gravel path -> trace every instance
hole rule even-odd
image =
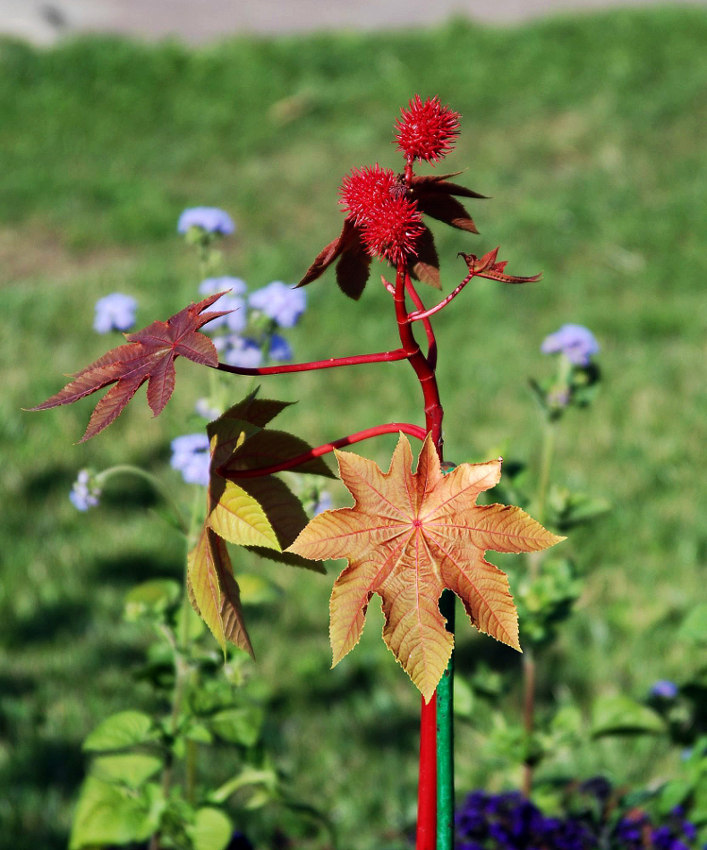
[[[485,23],[508,25],[539,16],[629,6],[666,5],[687,5],[676,0],[0,0],[0,33],[13,35],[40,45],[50,45],[64,36],[82,32],[105,32],[122,33],[149,39],[156,39],[171,36],[196,44],[215,40],[237,33],[271,34],[334,29],[389,29],[440,23],[454,15],[463,15]],[[707,6],[707,0],[692,0],[691,5]]]

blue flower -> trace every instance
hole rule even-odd
[[[660,699],[669,700],[675,699],[679,690],[677,685],[671,681],[667,680],[657,680],[652,686],[650,690],[650,696],[656,697]]]
[[[293,359],[293,351],[288,341],[283,337],[277,334],[273,334],[270,340],[269,355],[270,359],[277,362],[281,362],[288,361]]]
[[[230,216],[224,211],[218,208],[210,207],[195,207],[185,209],[180,216],[177,228],[179,233],[186,234],[191,227],[198,227],[209,233],[217,233],[223,235],[232,234],[235,230],[235,226]]]
[[[209,481],[209,471],[210,461],[208,436],[203,432],[178,437],[172,440],[171,444],[172,454],[170,465],[182,474],[183,479],[188,483],[207,485]]]
[[[82,512],[98,505],[101,490],[92,479],[90,472],[86,469],[82,469],[79,473],[70,493],[69,498],[76,509]]]
[[[321,491],[318,495],[317,499],[314,503],[311,512],[313,516],[317,515],[332,508],[332,498],[329,492],[325,491]]]
[[[279,281],[275,281],[252,293],[249,298],[249,303],[252,308],[259,310],[282,327],[293,327],[298,321],[306,308],[306,296],[304,290],[293,288]]]
[[[223,359],[228,365],[244,368],[257,368],[262,364],[263,353],[260,345],[255,340],[234,335],[217,338],[214,342],[215,346],[222,354]]]
[[[137,306],[136,300],[130,296],[116,292],[97,300],[95,307],[95,316],[93,326],[98,333],[106,333],[112,330],[127,331],[134,325]]]
[[[556,332],[546,337],[541,346],[541,351],[546,354],[562,353],[569,359],[572,364],[581,367],[585,367],[589,365],[591,357],[599,352],[600,348],[593,334],[584,326],[573,324],[565,324]]]
[[[241,333],[248,324],[246,300],[240,296],[247,291],[247,286],[243,280],[234,277],[225,276],[221,277],[204,279],[199,287],[200,294],[208,296],[220,291],[225,292],[214,304],[213,308],[217,310],[228,310],[232,312],[218,317],[210,321],[205,327],[206,332],[210,333],[219,328],[225,327],[235,333]]]
[[[247,284],[240,278],[229,276],[221,276],[219,277],[213,277],[204,279],[199,286],[199,293],[207,296],[220,291],[229,291],[233,295],[242,295],[246,293],[247,289]]]
[[[213,421],[221,415],[222,411],[218,408],[212,405],[212,404],[208,398],[199,398],[195,404],[195,413],[209,421]]]

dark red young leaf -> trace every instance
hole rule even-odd
[[[420,281],[441,290],[439,267],[439,261],[432,233],[426,226],[424,230],[418,238],[416,242],[416,257],[412,264],[411,271],[412,276]]]
[[[218,363],[218,354],[211,340],[197,331],[208,322],[231,311],[203,312],[224,294],[220,292],[185,308],[165,321],[155,321],[146,328],[124,336],[128,342],[108,352],[86,368],[75,374],[70,382],[59,392],[31,410],[42,410],[77,401],[109,385],[115,384],[96,405],[85,432],[80,442],[84,442],[99,433],[116,419],[142,384],[147,381],[147,401],[155,417],[162,411],[172,394],[175,380],[174,360],[180,355],[199,364],[216,367]]]
[[[463,205],[449,195],[443,194],[425,194],[418,201],[418,207],[421,212],[459,229],[472,233],[479,234],[474,222]]]
[[[336,275],[337,283],[342,292],[353,300],[359,300],[364,290],[370,273],[371,257],[365,249],[360,237],[352,242],[351,246],[343,252],[336,266]]]
[[[418,208],[421,212],[457,228],[473,233],[478,233],[475,223],[463,205],[451,196],[458,196],[471,198],[484,199],[488,197],[470,189],[447,181],[446,178],[456,176],[459,172],[449,174],[428,176],[413,176],[411,180],[408,195],[417,202]]]
[[[343,293],[355,300],[360,298],[369,276],[371,260],[362,242],[360,227],[355,224],[351,218],[346,218],[340,235],[323,249],[317,256],[297,286],[304,286],[319,278],[334,261],[339,260],[336,267],[337,282]]]
[[[420,195],[441,194],[445,194],[463,197],[481,199],[488,199],[489,196],[484,195],[468,188],[454,183],[448,182],[447,178],[457,176],[463,172],[454,172],[442,175],[413,176],[410,182],[410,190],[416,200]]]
[[[498,247],[480,258],[473,254],[466,254],[461,252],[457,255],[463,257],[470,271],[475,276],[512,284],[518,284],[537,281],[542,277],[542,273],[532,276],[524,277],[507,275],[504,271],[507,261],[497,261]]]

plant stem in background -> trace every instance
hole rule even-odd
[[[437,688],[437,837],[436,850],[454,850],[454,755],[453,708],[454,654],[452,653],[446,670]],[[447,621],[447,630],[454,634],[455,620],[455,596],[450,590],[445,590],[440,600],[440,611]]]
[[[532,738],[535,730],[536,662],[534,648],[529,645],[524,648],[522,660],[523,686],[523,725],[527,750],[524,758],[521,785],[521,790],[526,799],[531,796],[534,772],[534,760],[532,756]],[[548,414],[544,421],[543,438],[539,476],[535,504],[535,514],[542,525],[545,521],[546,505],[555,446],[557,421]],[[532,552],[527,556],[531,581],[535,581],[538,577],[542,556],[542,552]]]

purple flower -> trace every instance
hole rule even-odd
[[[76,509],[82,512],[98,505],[101,490],[92,479],[90,472],[86,469],[82,469],[79,473],[70,493],[69,498]]]
[[[249,303],[252,308],[259,310],[282,327],[293,327],[298,321],[306,308],[306,296],[304,290],[293,288],[279,281],[275,281],[252,293],[249,298]]]
[[[219,417],[222,411],[216,407],[212,405],[208,398],[199,398],[195,404],[195,413],[209,421],[213,421]]]
[[[288,341],[283,337],[277,334],[273,334],[270,341],[269,354],[270,359],[277,362],[281,362],[288,361],[293,359],[293,351]]]
[[[330,493],[326,491],[321,491],[318,496],[311,510],[313,516],[318,515],[318,514],[331,509],[332,505],[332,499]]]
[[[198,227],[209,233],[217,233],[223,235],[232,234],[235,230],[235,226],[230,216],[224,211],[218,208],[210,207],[195,207],[185,209],[180,216],[177,228],[179,233],[186,234],[191,227]]]
[[[678,694],[678,686],[670,680],[657,680],[652,686],[650,690],[650,696],[666,700],[674,700]]]
[[[222,353],[223,360],[229,365],[244,368],[256,368],[261,365],[263,357],[261,346],[254,339],[246,338],[234,335],[217,338],[213,341],[218,351]]]
[[[182,474],[183,479],[188,483],[207,485],[209,481],[209,472],[210,460],[208,436],[203,432],[178,437],[172,440],[171,444],[172,454],[170,465]]]
[[[204,279],[199,286],[199,293],[206,296],[213,294],[220,291],[230,291],[230,295],[242,295],[246,293],[247,289],[247,284],[240,278],[229,276],[222,276],[218,277],[213,277]]]
[[[584,367],[589,365],[592,356],[599,352],[599,346],[593,334],[584,326],[573,324],[565,324],[556,332],[546,337],[541,346],[542,353],[549,354],[563,353],[575,366]]]
[[[246,300],[240,296],[248,290],[244,281],[234,277],[224,276],[222,277],[205,279],[199,287],[200,294],[208,296],[220,291],[225,292],[212,307],[217,310],[231,310],[228,314],[213,319],[205,326],[206,332],[210,333],[223,326],[235,333],[241,333],[246,327],[248,322]]]
[[[112,330],[127,331],[134,325],[137,302],[131,296],[116,292],[97,300],[95,307],[95,316],[93,326],[98,333],[106,333]]]

